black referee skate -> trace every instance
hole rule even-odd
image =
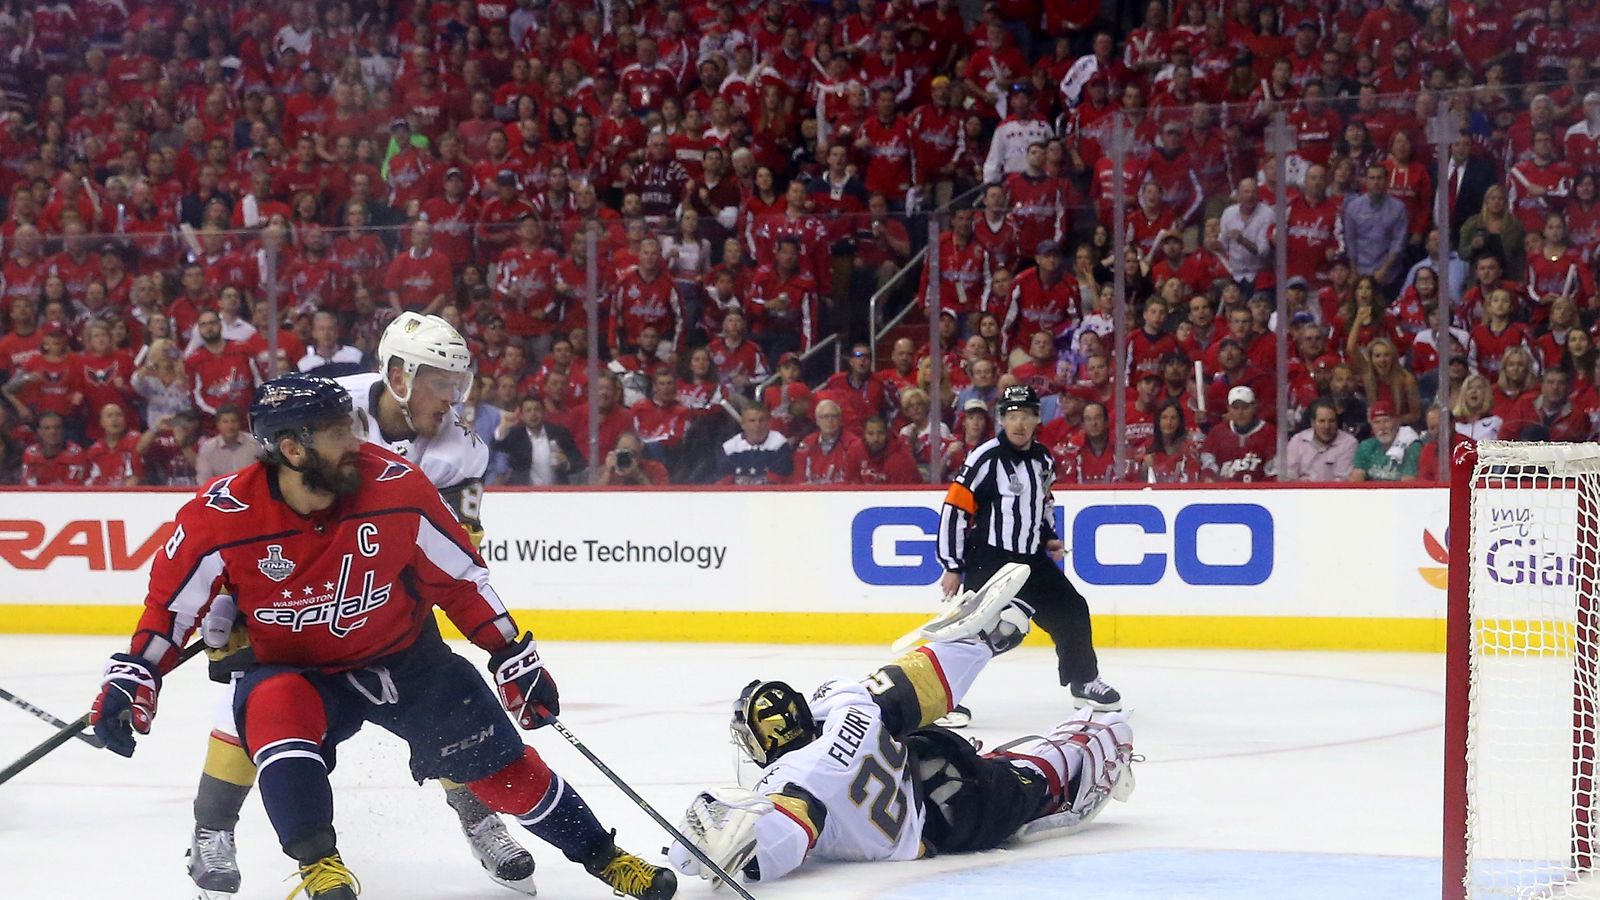
[[[589,860],[583,863],[586,871],[606,884],[619,894],[644,900],[668,900],[675,895],[677,887],[676,877],[670,869],[649,864],[642,859],[616,847],[612,839],[596,849]]]
[[[1101,711],[1119,711],[1123,708],[1121,694],[1101,679],[1101,678],[1097,677],[1089,682],[1072,684],[1070,689],[1076,708],[1089,708]]]
[[[189,875],[199,890],[199,900],[224,900],[239,892],[241,882],[233,831],[207,828],[196,825],[192,837],[191,847],[187,854]]]

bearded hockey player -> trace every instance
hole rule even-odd
[[[993,655],[1019,644],[1029,625],[1026,613],[1008,602],[1029,574],[1026,566],[1009,564],[974,595],[976,636],[932,640],[857,683],[826,683],[809,700],[782,681],[752,681],[737,700],[731,725],[736,745],[762,772],[754,791],[729,788],[702,792],[691,805],[681,830],[725,870],[768,882],[794,871],[810,858],[845,861],[908,860],[936,854],[987,850],[1013,840],[1031,840],[1074,833],[1091,822],[1109,798],[1126,799],[1132,792],[1132,729],[1123,713],[1084,709],[1043,736],[1022,737],[984,755],[952,731],[929,725],[952,709]],[[712,877],[677,843],[668,856],[681,873]]]
[[[559,696],[529,633],[521,633],[489,582],[487,568],[436,490],[412,463],[360,439],[352,429],[350,396],[330,379],[294,374],[262,384],[250,409],[252,431],[266,449],[262,460],[210,484],[179,511],[173,536],[154,560],[146,607],[128,651],[111,657],[90,717],[96,732],[112,751],[131,757],[136,733],[149,733],[161,683],[221,585],[243,618],[254,659],[239,679],[234,710],[239,741],[256,767],[264,805],[285,852],[299,864],[300,890],[313,900],[353,900],[360,886],[338,854],[329,777],[337,746],[369,721],[407,741],[414,779],[447,778],[464,785],[493,810],[509,814],[619,893],[656,900],[672,897],[677,887],[672,874],[618,849],[578,794],[516,737],[507,712],[526,730],[548,724],[559,712]],[[431,610],[436,606],[489,657],[494,691],[441,640]]]
[[[440,492],[477,547],[483,535],[480,519],[482,480],[488,461],[488,448],[478,436],[459,422],[455,409],[470,387],[474,371],[468,344],[442,317],[404,312],[386,328],[379,342],[378,357],[382,371],[334,379],[352,398],[352,425],[358,436],[402,456],[415,465]],[[241,880],[233,831],[256,774],[241,748],[232,723],[233,691],[221,700],[194,805],[195,823],[189,854],[189,870],[203,900],[226,898],[239,890]],[[533,894],[533,856],[510,836],[503,821],[463,786],[446,781],[445,793],[475,856],[493,880],[524,893]],[[240,635],[213,654],[212,678],[225,682],[251,659]],[[212,616],[223,634],[229,631],[227,601],[213,605]]]

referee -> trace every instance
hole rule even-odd
[[[1017,385],[1006,388],[996,404],[999,435],[975,449],[948,490],[941,513],[937,552],[946,572],[940,583],[946,596],[953,595],[963,583],[975,590],[1008,562],[1025,563],[1032,572],[1016,597],[1032,608],[1032,620],[1050,635],[1056,647],[1060,684],[1069,686],[1076,706],[1108,710],[1121,709],[1121,694],[1100,679],[1087,601],[1062,572],[1063,545],[1053,527],[1053,459],[1044,446],[1033,439],[1040,423],[1040,399],[1032,387]]]

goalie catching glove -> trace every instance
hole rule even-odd
[[[555,680],[545,669],[531,633],[525,633],[522,638],[492,654],[488,666],[495,679],[496,688],[504,708],[516,718],[520,726],[526,730],[534,730],[550,723],[561,712]]]
[[[679,828],[702,852],[730,875],[742,872],[748,879],[757,880],[758,873],[753,865],[757,849],[756,826],[761,817],[773,811],[774,803],[762,795],[739,788],[727,787],[702,791],[692,801]],[[681,843],[675,842],[668,851],[668,862],[681,873],[711,880],[715,888],[721,880],[697,859]]]
[[[161,677],[143,658],[123,653],[112,655],[105,668],[100,692],[95,701],[90,716],[90,725],[107,748],[120,755],[132,757],[135,747],[134,733],[148,734],[156,712]]]

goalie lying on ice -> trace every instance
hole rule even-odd
[[[751,682],[736,701],[732,725],[736,744],[762,771],[754,791],[732,788],[702,791],[690,805],[681,830],[726,871],[754,880],[772,880],[794,871],[808,858],[850,861],[907,860],[936,854],[988,850],[1012,840],[1028,840],[1074,833],[1095,817],[1109,798],[1126,799],[1133,789],[1131,727],[1123,713],[1081,710],[1045,735],[1020,738],[986,754],[955,733],[929,725],[957,703],[998,648],[1014,646],[1028,619],[1013,607],[1005,607],[977,637],[931,642],[882,667],[861,683],[825,683],[809,701],[783,682]],[[668,859],[682,873],[712,878],[681,844],[672,846]]]

